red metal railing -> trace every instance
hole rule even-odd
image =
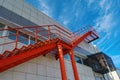
[[[88,26],[84,27],[80,29],[74,33],[68,31],[56,25],[44,25],[40,26],[31,26],[19,27],[13,28],[9,27],[4,29],[3,28],[1,29],[0,27],[0,32],[2,31],[4,31],[2,32],[7,31],[8,34],[4,35],[1,34],[0,39],[0,40],[9,39],[9,38],[12,40],[1,41],[0,46],[7,45],[5,44],[10,44],[14,43],[15,48],[19,47],[18,46],[18,42],[26,43],[26,45],[29,41],[31,42],[32,40],[32,43],[35,43],[39,41],[46,40],[54,38],[58,38],[66,42],[67,43],[71,44],[76,38],[85,33],[93,29],[92,27]]]
[[[2,39],[3,40],[6,38],[11,38],[12,40],[13,41],[8,41],[2,42],[1,41],[0,46],[8,44],[15,43],[15,47],[19,46],[18,45],[18,42],[22,41],[22,42],[27,40],[28,42],[29,38],[27,37],[26,39],[25,36],[22,40],[19,38],[21,35],[21,33],[27,35],[31,36],[32,40],[33,38],[35,43],[36,42],[40,40],[44,40],[48,39],[57,38],[61,39],[66,40],[69,42],[70,42],[70,39],[71,33],[66,30],[63,29],[58,26],[54,25],[45,25],[41,26],[29,26],[25,27],[11,28],[9,27],[5,29],[0,29],[0,33],[1,31],[5,32],[3,31],[8,31],[9,33],[5,35],[2,35],[1,33],[0,40]],[[10,34],[11,33],[13,34]]]

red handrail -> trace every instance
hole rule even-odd
[[[66,30],[57,25],[43,25],[41,26],[31,26],[19,27],[13,28],[9,27],[4,29],[5,28],[0,28],[0,32],[3,31],[7,30],[8,31],[14,31],[14,34],[6,35],[4,35],[0,36],[0,39],[4,39],[8,37],[12,37],[12,36],[16,38],[12,43],[14,42],[15,44],[15,48],[17,48],[18,42],[20,41],[19,39],[19,35],[20,37],[21,33],[28,35],[35,39],[35,43],[36,42],[42,38],[46,40],[47,39],[56,38],[63,39],[61,40],[68,42],[66,43],[71,43],[77,38],[81,35],[82,31],[83,33],[88,31],[89,28],[89,30],[92,29],[90,26],[85,27],[81,29],[80,30],[73,33]],[[4,44],[11,44],[11,42],[9,41],[1,44],[0,42],[0,46]],[[97,37],[97,34],[96,35]]]

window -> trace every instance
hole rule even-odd
[[[5,26],[5,25],[0,23],[0,28],[4,28]],[[2,36],[3,32],[3,30],[0,31],[0,36]]]
[[[24,44],[28,44],[28,40],[29,38],[27,37],[29,36],[21,32],[19,32],[18,41]],[[16,30],[9,30],[8,38],[14,40],[16,40],[16,35],[15,37],[16,33]]]
[[[14,35],[16,35],[16,31],[14,30],[9,30],[8,33],[8,37],[9,39],[16,40],[16,36]]]
[[[35,42],[35,38],[34,38],[30,36],[30,44],[34,44]]]
[[[82,61],[80,57],[76,56],[75,57],[75,61],[81,64],[82,64]]]
[[[70,57],[67,53],[65,56],[64,54],[64,58],[68,60],[70,60]]]
[[[21,32],[19,32],[20,35],[18,37],[19,42],[23,43],[24,44],[28,44],[28,38],[29,40],[28,35],[25,34]]]
[[[95,80],[102,80],[102,78],[100,77],[96,77]]]

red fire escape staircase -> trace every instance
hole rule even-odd
[[[64,62],[64,58],[63,56],[67,53],[69,53],[71,59],[71,63],[73,68],[74,76],[75,80],[79,80],[78,74],[74,58],[73,48],[77,46],[78,44],[84,40],[88,42],[88,43],[98,38],[98,36],[92,28],[88,26],[89,27],[82,28],[82,32],[83,32],[81,35],[81,30],[78,31],[74,33],[71,33],[64,29],[56,25],[45,25],[41,26],[35,26],[29,27],[31,26],[25,27],[12,28],[8,27],[7,29],[0,29],[0,31],[4,32],[6,31],[10,33],[11,31],[12,33],[13,34],[5,35],[0,36],[0,40],[10,39],[12,39],[11,43],[9,40],[7,41],[9,42],[2,42],[1,41],[0,46],[2,46],[10,44],[14,44],[15,47],[10,51],[7,50],[2,53],[4,54],[0,54],[0,72],[2,72],[6,70],[22,63],[32,59],[41,55],[45,55],[49,53],[51,53],[51,51],[53,51],[55,55],[56,55],[60,62],[60,64],[62,80],[67,80],[67,79]],[[27,45],[21,46],[23,47],[18,47],[19,43],[19,42],[23,42],[31,40],[27,37],[27,39],[25,35],[27,35],[31,36],[32,40],[34,40],[34,43]],[[21,33],[25,38],[26,39],[22,39],[21,41]],[[57,53],[53,50],[57,49],[58,50]]]

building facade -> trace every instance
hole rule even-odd
[[[0,28],[5,28],[3,29],[11,28],[15,28],[25,26],[49,25],[57,25],[64,30],[68,32],[72,32],[53,20],[49,17],[31,6],[28,4],[23,0],[0,0]],[[0,80],[60,80],[62,79],[61,76],[59,60],[56,60],[55,56],[52,55],[54,54],[48,54],[44,56],[39,56],[35,58],[16,66],[5,71],[0,73]],[[74,54],[78,72],[80,80],[110,80],[110,78],[108,78],[109,73],[103,74],[99,72],[95,72],[91,66],[87,65],[86,64],[85,62],[88,57],[88,55],[91,55],[96,53],[100,51],[90,43],[84,40],[74,49]],[[9,51],[13,50],[15,46],[14,43],[3,45],[5,43],[9,41],[11,42],[16,39],[14,37],[10,37],[10,35],[15,35],[16,31],[12,30],[1,30],[0,32],[0,36],[8,36],[9,37],[3,38],[1,37],[0,40],[2,46],[0,46],[0,50],[1,56],[3,52],[4,53],[5,50],[9,50]],[[28,45],[34,43],[35,41],[34,37],[32,35],[28,35],[24,33],[25,32],[24,30],[20,32],[20,37],[21,41],[19,41],[17,46],[20,48],[24,45]],[[74,75],[72,70],[72,66],[71,64],[69,55],[65,55],[64,57],[66,73],[67,75],[67,80],[74,80]],[[115,80],[119,80],[119,77],[114,77],[113,75],[114,79]],[[22,40],[27,39],[26,41],[22,41]],[[115,72],[116,76],[118,75]]]

